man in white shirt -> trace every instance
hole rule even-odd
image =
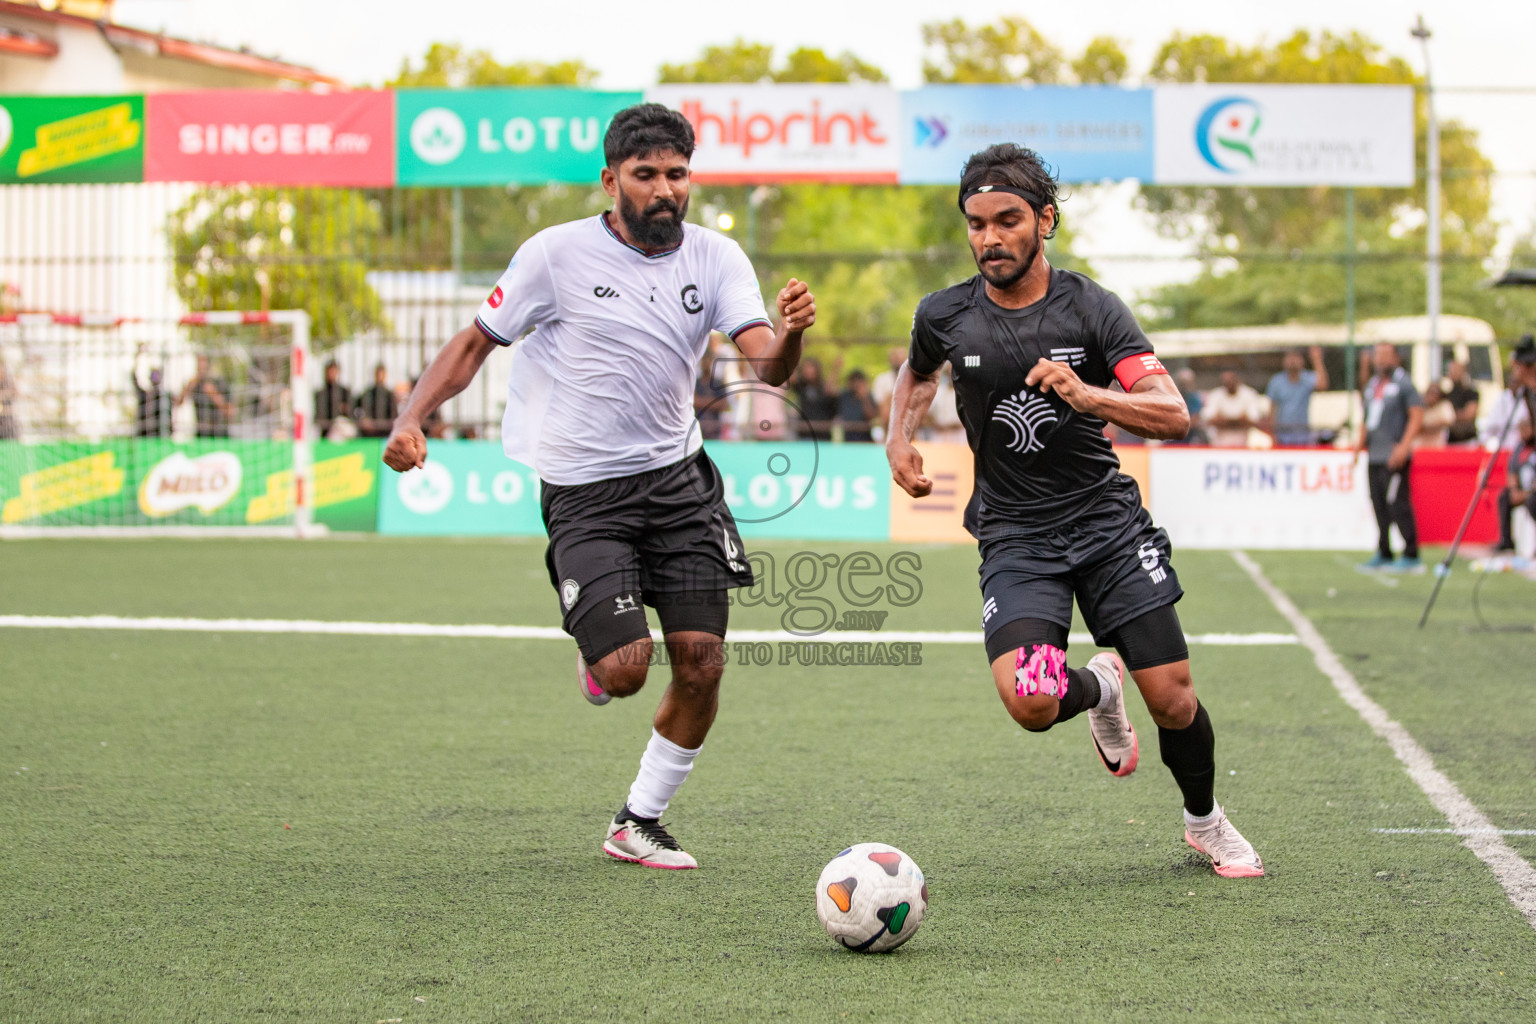
[[[1222,386],[1210,392],[1205,399],[1202,414],[1208,427],[1211,446],[1247,448],[1250,428],[1260,427],[1265,418],[1264,401],[1256,390],[1242,383],[1235,370],[1226,370],[1221,375]]]
[[[399,472],[425,465],[422,420],[468,385],[491,350],[515,343],[503,427],[504,451],[538,471],[549,544],[545,560],[563,609],[563,626],[578,642],[577,674],[582,693],[594,705],[639,692],[653,651],[644,604],[657,609],[673,677],[653,719],[653,732],[627,800],[606,830],[604,853],[650,867],[676,869],[698,866],[658,820],[693,765],[716,713],[730,589],[754,583],[717,469],[705,453],[692,399],[698,365],[712,329],[729,335],[760,379],[776,386],[786,381],[801,357],[802,332],[815,322],[814,300],[804,283],[791,279],[777,297],[780,327],[770,325],[752,266],[738,245],[723,235],[686,223],[694,133],[686,117],[659,104],[641,104],[617,113],[607,130],[601,182],[616,210],[540,231],[519,249],[469,328],[459,331],[427,368],[396,421],[383,460]]]

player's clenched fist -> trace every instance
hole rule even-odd
[[[798,332],[806,330],[815,323],[815,300],[806,283],[792,278],[778,294],[776,302],[778,312],[786,330]]]
[[[389,438],[383,454],[384,463],[399,473],[424,466],[426,459],[426,439],[420,428],[409,424],[397,424]]]
[[[923,458],[915,447],[909,443],[892,443],[887,445],[887,455],[892,471],[893,478],[904,491],[914,498],[926,497],[933,490],[933,481],[923,474]]]

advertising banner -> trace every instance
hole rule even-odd
[[[709,442],[706,448],[722,474],[727,499],[743,537],[882,540],[888,537],[889,507],[888,473],[882,449],[874,445],[837,445],[806,442],[754,443]],[[386,473],[380,499],[379,531],[389,534],[430,535],[543,535],[538,476],[529,468],[507,458],[495,441],[432,442],[426,467],[403,474]]]
[[[1036,150],[1065,183],[1133,178],[1148,181],[1153,175],[1153,107],[1151,90],[1093,86],[934,85],[902,94],[900,181],[904,184],[957,184],[965,160],[973,153],[997,143],[1010,142]]]
[[[1175,545],[1194,548],[1238,548],[1366,550],[1375,547],[1376,528],[1369,498],[1365,461],[1356,465],[1349,450],[1256,450],[1159,447],[1150,451],[1151,509],[1155,522],[1168,531]]]
[[[292,446],[269,441],[202,440],[184,445],[155,439],[120,439],[98,444],[76,443],[30,445],[0,441],[0,526],[216,526],[275,525],[290,521],[293,509]],[[316,521],[336,530],[369,531],[375,529],[380,440],[315,444],[314,465]]]
[[[703,182],[734,183],[812,181],[896,184],[900,162],[900,94],[887,86],[830,84],[712,85],[659,85],[646,90],[645,98],[680,110],[694,126],[698,144],[692,163],[694,178]]]
[[[385,186],[394,184],[394,101],[392,93],[365,90],[331,93],[243,90],[210,90],[195,92],[150,94],[146,99],[149,131],[144,162],[144,178],[151,181],[238,182],[272,185]]]
[[[0,183],[135,182],[142,180],[144,159],[144,97],[123,95],[115,96],[0,96]]]
[[[1415,181],[1413,90],[1410,86],[1352,85],[1244,85],[1192,84],[1159,86],[1152,91],[1155,132],[1154,180],[1159,184],[1307,186],[1316,185],[1410,187]]]
[[[498,88],[461,90],[449,89],[402,90],[396,93],[398,183],[402,185],[475,185],[542,184],[549,182],[595,183],[604,164],[603,141],[610,118],[622,108],[641,102],[640,92],[602,92],[570,88]]]

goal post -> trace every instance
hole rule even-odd
[[[313,388],[320,384],[310,356],[310,316],[302,310],[202,312],[171,318],[35,313],[0,314],[0,537],[83,535],[241,535],[310,536],[325,530],[315,523]]]

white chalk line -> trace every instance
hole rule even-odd
[[[1368,697],[1310,620],[1301,613],[1287,596],[1265,576],[1260,566],[1244,552],[1233,550],[1231,556],[1287,620],[1345,703],[1355,710],[1377,735],[1386,741],[1409,775],[1464,843],[1491,871],[1513,904],[1531,926],[1536,929],[1536,870],[1515,852],[1492,822],[1437,768],[1428,752],[1378,704]]]
[[[1536,836],[1536,829],[1505,829],[1489,828],[1485,829],[1467,828],[1436,828],[1407,827],[1403,828],[1375,828],[1370,831],[1378,834],[1393,835],[1403,834],[1410,835],[1448,834],[1465,836],[1487,834],[1529,836]]]
[[[263,619],[213,619],[166,617],[0,615],[0,628],[87,630],[134,630],[186,632],[341,635],[536,640],[571,640],[559,627],[482,624],[450,625],[425,623]],[[732,630],[727,634],[727,641],[840,643],[845,642],[895,642],[937,644],[982,644],[982,631],[832,631],[806,636],[781,630]],[[1296,635],[1281,633],[1212,633],[1190,635],[1186,639],[1193,646],[1258,646],[1293,645],[1301,642]],[[1093,639],[1087,634],[1071,634],[1072,643],[1091,644]]]

